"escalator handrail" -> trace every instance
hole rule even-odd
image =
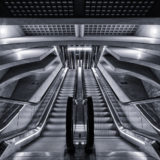
[[[142,109],[141,105],[143,105],[143,101],[145,101],[147,104],[147,102],[149,103],[157,101],[160,101],[160,96],[155,97],[146,99],[138,100],[138,101],[122,102],[120,100],[114,92],[112,88],[109,88],[112,90],[112,94],[113,93],[116,100],[119,104],[123,106],[130,105],[135,106],[135,107],[141,114],[149,123],[159,134],[160,132],[160,126],[155,123],[153,119],[152,121],[152,118],[150,118],[146,111]],[[103,74],[102,75],[103,77]]]
[[[66,142],[67,150],[70,152],[74,152],[75,148],[74,147],[73,137],[74,139],[73,134],[73,97],[68,97],[67,103],[66,118]]]
[[[20,114],[23,109],[24,111],[24,109],[27,105],[31,105],[34,106],[38,105],[38,103],[28,102],[16,100],[13,100],[13,102],[17,102],[17,104],[14,104],[19,106],[15,108],[17,109],[11,109],[11,112],[7,115],[5,116],[8,117],[4,120],[7,122],[3,123],[3,121],[0,126],[0,133],[2,133],[13,121],[19,114],[19,112]],[[46,92],[40,101],[39,104],[41,104],[45,98],[47,94],[47,90]],[[6,99],[6,103],[8,100],[11,104],[12,100],[8,98],[3,98],[1,99]],[[19,135],[18,132],[17,135]]]
[[[149,144],[153,146],[154,144],[159,143],[158,140],[156,142],[155,139],[147,136],[138,131],[135,132],[134,129],[132,132],[132,130],[125,127],[124,126],[120,119],[120,118],[115,109],[113,106],[113,105],[109,98],[105,96],[104,92],[101,85],[100,84],[94,68],[92,68],[93,74],[98,84],[105,101],[108,106],[110,112],[116,125],[118,130],[124,135],[132,139],[137,142],[143,144],[141,145]],[[160,152],[158,152],[157,153],[160,157]]]
[[[25,106],[26,105],[22,105],[14,104],[13,107],[8,110],[7,113],[2,116],[2,117],[0,118],[4,120],[1,120],[0,129],[0,133],[2,133],[13,120],[14,119],[18,116],[21,111]],[[17,107],[14,107],[15,106]]]
[[[88,97],[87,100],[87,118],[88,116],[87,123],[87,137],[86,150],[87,152],[92,150],[94,145],[94,115],[93,102],[92,97]]]
[[[160,126],[158,125],[157,124],[154,120],[152,116],[149,115],[147,111],[143,109],[142,104],[140,105],[135,105],[135,106],[139,111],[143,117],[147,120],[152,127],[160,134]],[[160,124],[160,121],[158,121],[158,124]]]
[[[13,138],[7,140],[2,143],[4,143],[8,144],[8,146],[4,152],[0,155],[0,159],[5,159],[7,154],[7,157],[13,153],[17,150],[22,146],[26,145],[27,144],[36,138],[39,137],[45,125],[51,111],[53,105],[55,101],[61,87],[65,78],[66,74],[68,70],[68,68],[65,68],[62,74],[62,79],[56,90],[56,92],[53,97],[53,98],[46,107],[45,111],[41,116],[39,121],[36,127],[31,129],[26,129],[26,132],[22,131],[22,134],[19,135],[19,132],[17,135],[19,136],[16,136]],[[16,147],[12,150],[10,149],[12,145]]]

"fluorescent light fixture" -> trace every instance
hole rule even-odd
[[[70,51],[87,51],[91,52],[92,51],[92,47],[68,47],[67,50]]]
[[[156,37],[157,35],[158,33],[159,35],[160,27],[156,25],[152,25],[154,26],[150,26],[149,30],[147,31],[148,35],[149,33],[151,37]]]

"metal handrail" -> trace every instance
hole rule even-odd
[[[6,128],[11,122],[19,113],[23,108],[25,106],[21,105],[17,105],[16,107],[13,107],[8,110],[6,114],[4,114],[1,118],[2,120],[0,126],[0,134],[3,130],[7,129]],[[16,105],[15,103],[14,105]]]
[[[153,117],[150,116],[147,111],[142,108],[142,105],[135,105],[136,107],[143,116],[155,130],[159,133],[160,133],[160,126],[157,124],[160,124],[160,123],[156,123],[153,118]],[[159,120],[159,122],[160,122],[160,121]]]
[[[93,104],[92,97],[88,97],[87,100],[87,118],[88,116],[87,123],[87,141],[86,146],[85,148],[86,152],[91,152],[93,148],[94,144],[94,113]]]
[[[45,111],[39,120],[36,127],[32,129],[26,129],[26,132],[24,132],[20,135],[11,139],[8,140],[2,143],[8,144],[7,145],[7,146],[3,153],[0,156],[0,160],[2,160],[9,156],[15,152],[22,146],[23,146],[38,137],[39,137],[45,125],[51,111],[53,105],[55,101],[60,89],[65,78],[65,76],[68,70],[68,68],[66,68],[63,73],[61,77],[62,77],[62,79],[60,83],[60,86],[59,84],[57,89],[56,87],[56,92],[53,97],[53,98],[48,104],[46,107]]]
[[[138,110],[141,114],[149,123],[159,134],[160,132],[160,126],[155,123],[152,120],[148,115],[146,112],[147,111],[142,110],[142,107],[139,106],[145,103],[148,103],[160,101],[160,96],[155,97],[146,99],[139,100],[135,101],[125,102],[121,102],[117,96],[114,92],[112,88],[111,89],[112,91],[116,100],[120,105],[124,106],[131,105],[135,106],[136,110],[137,108]]]
[[[156,159],[160,159],[160,151],[157,149],[159,146],[159,142],[153,138],[145,135],[142,133],[141,132],[129,129],[123,126],[123,123],[121,121],[119,116],[114,108],[112,103],[106,95],[105,95],[101,85],[99,82],[98,77],[94,68],[92,68],[93,73],[98,84],[103,96],[105,101],[108,106],[110,112],[117,128],[122,136],[127,139],[131,140],[137,144],[137,143],[141,146],[143,146],[143,149],[148,151],[151,156],[152,154],[151,152],[154,152],[154,156]],[[146,146],[148,144],[150,148],[151,146],[152,151],[144,146]],[[158,142],[158,146],[157,144]],[[156,148],[154,148],[155,146]]]
[[[73,141],[73,137],[74,139],[73,134],[73,97],[68,97],[67,105],[66,116],[66,144],[68,152],[72,153],[76,150],[75,149]]]
[[[39,103],[26,102],[26,103],[23,101],[22,101],[16,105],[20,105],[20,107],[18,107],[18,109],[13,113],[15,114],[11,114],[10,118],[8,119],[8,123],[7,121],[1,128],[0,126],[0,132],[1,132],[7,128],[7,126],[10,126],[8,125],[12,123],[12,122],[19,114],[26,106],[28,104],[32,106],[38,105],[39,104],[40,105],[43,101],[45,98],[47,94],[49,89],[48,89],[44,95]],[[59,74],[61,70],[56,74],[58,75]],[[12,103],[12,100],[9,100],[9,103],[11,101]],[[14,99],[14,102],[17,102],[17,100],[15,101]],[[51,86],[54,82],[50,85]]]
[[[150,97],[146,99],[141,99],[133,101],[125,102],[121,102],[118,98],[119,103],[122,105],[134,105],[148,103],[159,102],[160,100],[160,96],[155,96],[157,97]]]

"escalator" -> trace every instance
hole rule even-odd
[[[98,80],[94,74],[91,69],[84,69],[83,72],[77,72],[80,74],[76,74],[76,69],[69,69],[63,82],[60,90],[53,106],[49,115],[45,126],[42,132],[40,137],[36,139],[16,153],[11,157],[6,160],[32,160],[30,159],[41,160],[43,159],[48,160],[52,159],[67,160],[95,160],[93,159],[102,160],[116,160],[120,159],[135,160],[155,160],[150,156],[149,156],[143,152],[137,147],[127,141],[121,137],[116,125],[115,124],[115,116],[111,113],[110,108],[106,103],[106,100]],[[81,104],[77,107],[86,107],[83,103],[78,102],[85,102],[83,98],[80,98],[82,95],[82,92],[87,100],[87,109],[90,106],[93,110],[87,110],[88,115],[87,116],[88,121],[87,126],[91,125],[91,130],[87,128],[87,133],[86,148],[84,143],[80,143],[82,139],[82,134],[77,134],[80,135],[75,141],[79,143],[73,143],[75,150],[74,154],[69,154],[67,151],[68,144],[66,140],[66,106],[68,114],[68,108],[70,108],[70,114],[67,115],[72,115],[73,102],[73,97],[74,97],[76,94],[78,99],[75,104]],[[81,120],[85,111],[79,108],[74,115]],[[67,103],[68,97],[72,98],[71,104]],[[72,116],[67,116],[70,117],[72,127],[74,127],[73,122]],[[73,129],[74,132],[80,133],[83,131]],[[94,118],[89,120],[89,117],[93,117],[93,111],[94,113]],[[78,122],[77,126],[81,126],[83,124]],[[75,142],[72,134],[71,141]],[[80,73],[84,73],[81,78]],[[77,88],[75,83],[79,84]],[[90,139],[91,137],[95,140]],[[73,110],[75,111],[75,107]],[[93,132],[89,132],[92,130]]]
[[[57,98],[53,108],[51,112],[48,120],[44,132],[43,130],[42,136],[53,137],[57,137],[58,134],[58,137],[64,137],[65,135],[65,130],[66,112],[66,108],[67,100],[69,96],[73,97],[74,93],[74,89],[75,75],[75,70],[69,70],[69,72],[68,72],[62,87]]]
[[[44,159],[54,159],[58,158],[60,159],[64,158],[65,144],[65,137],[66,131],[65,131],[66,111],[68,95],[73,97],[74,93],[75,79],[76,71],[74,70],[69,70],[65,78],[59,93],[54,104],[49,116],[45,127],[40,137],[25,147],[19,152],[18,152],[10,158],[8,159],[11,160],[18,160],[22,159],[24,160],[39,159],[37,160]]]
[[[125,139],[121,138],[114,122],[108,107],[104,100],[103,96],[100,89],[96,79],[91,69],[85,69],[84,72],[84,79],[85,93],[86,97],[91,96],[93,101],[94,115],[94,142],[96,155],[96,159],[99,160],[120,160],[124,159],[135,160],[154,160],[154,158],[146,154],[139,149],[139,148],[125,140]]]
[[[115,124],[114,125],[113,120],[105,103],[103,97],[101,93],[98,85],[95,79],[94,78],[93,74],[91,70],[92,69],[87,69],[85,70],[84,71],[84,79],[85,91],[86,97],[87,97],[91,96],[93,100],[94,110],[94,129],[95,127],[94,133],[96,137],[117,136],[118,134]]]

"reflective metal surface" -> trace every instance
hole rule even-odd
[[[33,48],[35,49],[30,49],[19,51],[17,51],[13,53],[2,56],[1,55],[0,62],[0,70],[8,68],[19,65],[27,63],[35,62],[41,60],[47,56],[51,53],[52,53],[54,49],[52,48]]]

